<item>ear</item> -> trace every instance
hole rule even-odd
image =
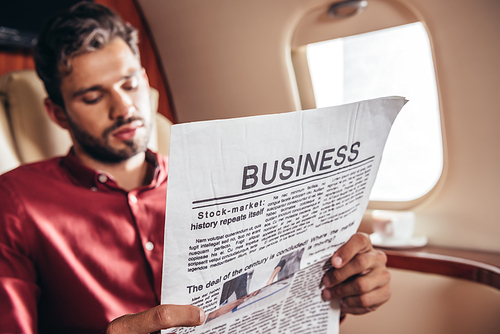
[[[48,115],[52,121],[59,125],[60,126],[65,129],[69,129],[69,125],[66,114],[62,107],[54,103],[51,99],[47,98],[44,101],[44,106]]]

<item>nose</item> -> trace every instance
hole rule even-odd
[[[136,108],[131,98],[124,92],[117,90],[118,91],[113,91],[112,96],[112,102],[110,108],[110,119],[123,118],[127,118],[131,117],[136,110]]]

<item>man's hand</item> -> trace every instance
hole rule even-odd
[[[151,309],[138,313],[125,315],[114,320],[109,324],[105,334],[112,334],[116,333],[125,334],[146,334],[174,327],[188,327],[200,325],[205,321],[205,313],[198,307],[190,305],[160,305]]]
[[[386,267],[387,257],[382,251],[374,250],[368,235],[362,233],[357,233],[335,253],[331,260],[333,268],[329,270],[322,280],[325,288],[322,292],[323,299],[328,300],[340,299],[341,311],[343,315],[347,313],[356,314],[363,314],[374,310],[384,303],[389,300],[391,292],[389,284],[390,278],[390,274]]]

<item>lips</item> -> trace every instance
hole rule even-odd
[[[128,124],[122,126],[115,130],[111,135],[117,139],[122,140],[129,140],[134,138],[136,134],[137,129],[143,126],[142,120],[141,122],[139,119]]]

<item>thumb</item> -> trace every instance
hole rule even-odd
[[[331,259],[331,263],[333,267],[338,269],[343,267],[347,263],[360,253],[364,253],[369,251],[373,248],[370,241],[369,236],[363,233],[358,232],[353,235],[345,244],[338,249]]]
[[[146,334],[174,327],[188,327],[200,325],[205,321],[205,313],[198,307],[191,305],[160,305],[151,309],[138,313],[125,315],[114,320],[107,326],[106,334],[113,334],[117,333],[124,334]]]

